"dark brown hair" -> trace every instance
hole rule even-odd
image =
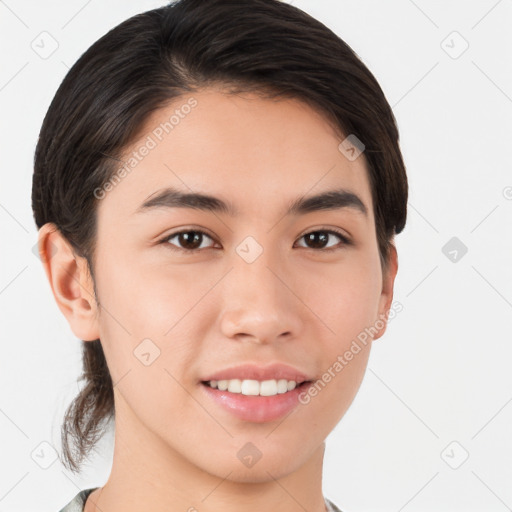
[[[395,118],[379,84],[354,51],[330,29],[298,8],[277,0],[180,0],[166,6],[134,16],[115,27],[91,46],[72,67],[59,87],[44,119],[35,152],[32,197],[32,206],[37,227],[53,222],[79,256],[86,258],[94,283],[94,264],[97,198],[93,191],[108,181],[120,164],[116,160],[137,136],[148,117],[156,110],[181,96],[211,85],[221,86],[230,92],[257,92],[263,97],[297,98],[319,111],[344,136],[355,135],[364,145],[375,218],[375,226],[382,268],[386,271],[394,234],[402,232],[406,221],[408,186]],[[83,343],[83,387],[67,410],[61,430],[65,466],[78,473],[81,463],[101,437],[103,422],[114,417],[113,385],[99,339]]]

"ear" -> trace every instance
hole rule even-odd
[[[382,291],[379,302],[378,317],[375,322],[376,325],[384,324],[382,328],[378,330],[376,334],[373,338],[374,341],[382,336],[386,331],[389,312],[393,299],[394,283],[398,268],[398,258],[395,245],[392,243],[389,249],[389,262],[387,271],[383,273]]]
[[[48,223],[40,228],[38,235],[38,246],[40,258],[42,262],[56,302],[60,310],[66,318],[75,336],[84,341],[91,341],[99,338],[98,308],[95,300],[93,283],[86,259],[77,255],[70,244],[53,223]]]

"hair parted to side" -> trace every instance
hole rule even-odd
[[[120,164],[116,160],[138,135],[144,123],[152,113],[170,102],[207,86],[220,86],[231,93],[255,92],[266,98],[295,98],[307,103],[321,113],[344,137],[353,134],[364,143],[375,218],[376,234],[383,273],[387,270],[389,251],[395,235],[403,230],[406,221],[408,190],[406,171],[399,145],[399,133],[393,113],[376,79],[350,47],[327,27],[295,6],[276,0],[179,0],[165,6],[134,16],[115,27],[91,46],[70,69],[56,93],[43,122],[35,152],[32,194],[32,206],[37,227],[53,222],[79,256],[85,258],[94,282],[97,199],[93,191],[109,180]],[[83,388],[68,407],[61,430],[65,467],[76,473],[103,434],[102,424],[115,416],[113,386],[100,341],[83,341]]]

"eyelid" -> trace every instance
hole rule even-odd
[[[326,232],[335,234],[339,236],[347,242],[348,244],[351,240],[350,235],[345,231],[335,227],[324,226],[309,228],[297,237],[300,238],[310,233],[317,232]]]

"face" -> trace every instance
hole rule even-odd
[[[251,94],[229,95],[215,89],[204,89],[154,113],[139,139],[122,157],[128,164],[120,179],[103,190],[99,203],[95,279],[101,307],[95,321],[115,386],[116,421],[134,426],[125,432],[137,433],[137,442],[156,441],[161,449],[211,474],[240,481],[258,481],[291,473],[312,457],[348,409],[360,385],[366,367],[372,339],[364,332],[390,310],[395,266],[387,277],[381,273],[371,196],[364,154],[351,160],[338,147],[342,140],[320,114],[298,100],[267,100]],[[272,397],[250,396],[207,388],[203,381],[220,372],[243,364],[266,368],[275,363],[287,365],[312,381],[295,390]],[[170,188],[176,193],[213,195],[218,201],[179,202],[177,195],[160,198],[162,190]],[[345,191],[339,195],[290,210],[292,203],[324,193]],[[244,461],[248,455],[262,458],[251,468]],[[385,326],[372,337],[382,336]],[[227,208],[215,208],[222,200]]]

